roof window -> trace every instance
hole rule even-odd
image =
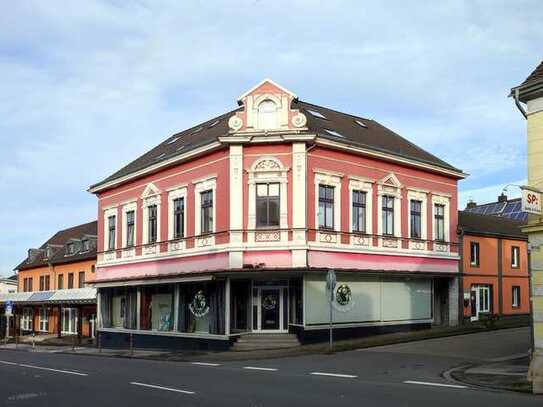
[[[323,114],[319,112],[314,110],[306,109],[306,111],[310,113],[313,116],[318,118],[327,120],[327,119]]]
[[[364,128],[367,128],[367,125],[360,120],[355,120],[355,123]]]
[[[211,123],[208,127],[211,128],[217,125],[220,121],[221,120],[215,120],[215,121]]]
[[[166,153],[162,153],[156,157],[155,156],[155,160],[159,160],[165,157],[166,155]]]
[[[173,138],[170,140],[169,140],[167,144],[172,144],[176,142],[178,139],[179,141],[179,137],[175,137]]]
[[[345,138],[345,136],[341,134],[336,131],[328,129],[324,129],[327,133],[335,137],[344,138]]]

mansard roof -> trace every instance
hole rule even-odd
[[[297,99],[294,94],[279,87],[279,90],[288,92],[291,110],[297,110],[305,115],[307,122],[305,126],[295,132],[301,136],[314,135],[341,145],[347,145],[413,162],[432,166],[462,178],[464,174],[458,169],[421,148],[374,120],[341,112]],[[166,167],[171,162],[176,162],[176,158],[205,147],[221,147],[220,137],[232,135],[232,129],[228,126],[229,118],[244,111],[245,106],[241,107],[206,121],[181,132],[174,134],[149,151],[105,179],[89,188],[90,192],[96,192],[106,186],[123,182],[144,172]],[[269,80],[262,82],[247,92],[243,94],[242,99],[259,87],[266,86],[280,86]]]
[[[87,223],[68,228],[57,232],[38,249],[31,249],[34,253],[33,257],[28,257],[17,266],[15,270],[23,270],[46,266],[49,264],[59,264],[70,263],[80,261],[96,259],[97,255],[95,242],[91,243],[88,251],[82,251],[80,246],[74,253],[68,256],[64,247],[68,242],[76,240],[77,241],[87,238],[91,240],[95,240],[97,235],[97,220]],[[47,259],[47,248],[52,247],[52,255]]]

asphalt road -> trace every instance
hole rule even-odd
[[[481,390],[449,382],[441,376],[443,371],[470,361],[489,360],[526,352],[529,346],[528,329],[515,329],[489,333],[468,335],[326,355],[294,357],[280,359],[213,363],[203,360],[195,362],[168,362],[50,353],[42,353],[4,350],[0,351],[0,403],[9,406],[256,406],[436,406],[542,406],[543,399],[529,395]]]

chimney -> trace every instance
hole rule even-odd
[[[477,207],[477,206],[476,202],[470,199],[471,200],[467,203],[466,208],[466,209],[470,210],[468,209],[472,209],[476,207]]]

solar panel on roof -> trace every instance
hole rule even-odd
[[[308,109],[305,110],[310,113],[312,115],[318,118],[325,119],[327,119],[323,114],[317,111],[312,110]]]

